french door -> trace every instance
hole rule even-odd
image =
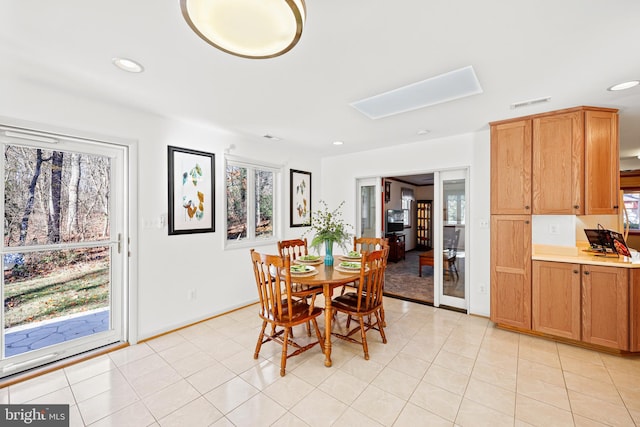
[[[127,271],[127,235],[125,190],[127,183],[126,165],[128,152],[126,146],[8,126],[0,125],[0,144],[3,154],[0,161],[4,175],[0,186],[2,190],[3,238],[0,262],[3,272],[0,289],[4,305],[0,318],[1,325],[0,346],[0,378],[125,339],[124,302]]]
[[[364,179],[358,179],[357,184],[358,199],[357,208],[357,215],[356,236],[361,237],[381,237],[382,233],[382,201],[381,178],[368,178]]]
[[[437,258],[435,271],[437,275],[436,286],[437,287],[435,306],[444,305],[468,311],[468,265],[469,255],[465,248],[468,237],[467,223],[469,206],[467,202],[468,186],[468,169],[441,171],[435,175],[435,180],[438,184],[435,192],[436,208],[434,218],[438,224],[439,238],[435,239],[435,253],[442,253],[442,257]]]

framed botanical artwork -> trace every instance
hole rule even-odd
[[[290,169],[290,227],[296,227],[311,226],[311,173],[303,171]]]
[[[385,181],[385,203],[387,203],[390,201],[391,197],[391,182],[389,181]]]
[[[215,232],[215,154],[177,147],[168,146],[168,234],[171,235]]]

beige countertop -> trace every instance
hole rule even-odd
[[[583,264],[615,267],[632,268],[640,268],[640,258],[634,259],[622,256],[618,257],[611,255],[603,256],[583,251],[589,246],[579,244],[574,247],[539,245],[533,244],[532,260]]]

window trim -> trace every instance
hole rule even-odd
[[[251,159],[226,154],[224,157],[224,202],[223,229],[224,233],[223,242],[223,249],[232,249],[270,245],[276,243],[280,238],[282,228],[281,225],[281,211],[283,166],[276,164],[265,162],[256,161]],[[227,240],[227,214],[228,210],[227,199],[227,181],[226,177],[227,169],[230,164],[234,166],[247,168],[253,170],[257,169],[270,171],[274,174],[273,209],[273,233],[271,237],[256,239],[255,236],[255,226],[254,221],[248,221],[247,228],[247,235],[253,235],[254,237],[235,241]],[[252,193],[247,195],[247,218],[255,218],[255,193],[253,190]],[[249,188],[255,188],[255,174],[249,173],[247,176],[247,190],[249,193]]]

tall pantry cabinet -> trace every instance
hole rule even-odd
[[[619,167],[618,162],[618,110],[593,107],[577,107],[562,110],[490,123],[491,131],[491,320],[498,324],[524,329],[532,329],[532,270],[531,215],[556,214],[588,215],[601,214],[618,214]]]

